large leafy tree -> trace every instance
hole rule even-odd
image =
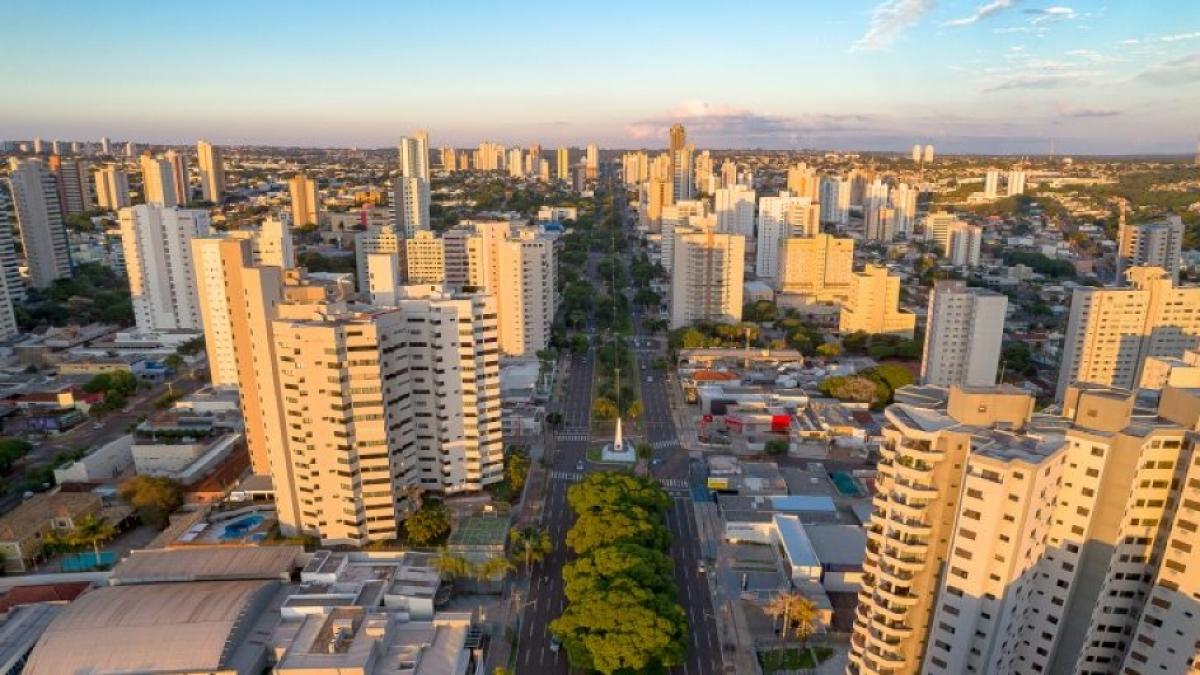
[[[540,527],[529,526],[519,529],[514,528],[510,532],[510,539],[527,569],[535,562],[540,561],[554,549],[549,533]]]
[[[688,639],[688,626],[683,610],[669,599],[641,588],[623,588],[618,590],[598,591],[570,604],[561,616],[550,623],[550,630],[563,641],[572,665],[609,674],[621,670],[644,672],[656,664],[668,667],[682,663]]]
[[[181,484],[167,477],[140,475],[132,478],[122,484],[119,490],[119,496],[138,512],[143,521],[160,526],[165,524],[168,516],[183,504],[183,489]]]
[[[405,532],[412,543],[423,545],[431,543],[449,533],[451,525],[451,518],[450,513],[446,506],[439,502],[426,502],[421,508],[407,518],[404,522]]]
[[[585,512],[579,515],[575,524],[567,533],[566,543],[577,554],[581,555],[597,547],[624,542],[629,542],[652,547],[664,547],[669,539],[665,528],[652,518],[647,510],[634,506],[629,506],[624,508]]]
[[[596,548],[564,566],[563,571],[566,597],[572,602],[578,602],[595,593],[631,584],[673,597],[676,591],[672,575],[673,565],[672,560],[662,552],[632,543],[620,543]]]
[[[670,503],[670,499],[657,483],[651,480],[625,473],[611,472],[589,473],[582,481],[568,488],[567,502],[576,513],[590,512],[627,505],[637,506],[656,514],[664,513]]]

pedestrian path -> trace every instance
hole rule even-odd
[[[663,487],[669,490],[687,491],[689,486],[686,480],[680,479],[661,478],[657,480]]]
[[[550,473],[551,480],[556,480],[572,482],[577,482],[581,480],[583,476],[583,474],[579,472],[573,472],[555,471]]]
[[[586,429],[576,428],[566,428],[556,432],[556,438],[560,441],[586,441],[590,440],[590,431]]]

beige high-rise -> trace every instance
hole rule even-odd
[[[122,245],[137,329],[145,333],[176,330],[201,330],[203,326],[201,309],[198,302],[196,277],[192,256],[192,239],[208,235],[210,220],[207,210],[166,207],[155,204],[142,204],[120,209],[119,220]]]
[[[219,148],[204,140],[200,140],[197,144],[197,154],[203,199],[217,204],[221,202],[226,186],[222,152]]]
[[[1131,288],[1107,288],[1087,287],[1077,288],[1074,293],[1062,349],[1056,396],[1060,401],[1069,384],[1083,382],[1131,389],[1140,382],[1143,365],[1147,357],[1178,357],[1200,343],[1200,287],[1175,287],[1170,274],[1157,267],[1133,267],[1127,273]]]
[[[298,174],[289,179],[290,210],[292,222],[295,226],[300,227],[320,224],[321,206],[316,179],[308,177],[302,174]]]
[[[36,288],[48,287],[54,280],[71,276],[70,250],[54,176],[43,160],[35,158],[22,159],[10,158],[9,183],[20,232],[21,243],[29,271],[29,284]]]
[[[83,213],[94,209],[89,182],[90,165],[87,161],[76,157],[65,158],[54,154],[50,159],[49,165],[56,177],[60,203],[64,216]]]
[[[842,305],[839,320],[839,331],[844,334],[860,331],[870,334],[888,334],[912,339],[915,329],[915,315],[899,308],[900,277],[889,274],[888,268],[878,265],[867,265],[864,271],[853,274],[850,293],[847,302]]]
[[[926,331],[921,364],[921,381],[925,384],[941,386],[959,385],[972,386],[988,386],[996,383],[1008,301],[1007,296],[987,289],[966,286],[962,280],[938,280],[931,292],[928,306]]]
[[[556,169],[555,176],[558,180],[565,181],[570,181],[570,175],[569,149],[565,146],[560,146],[556,152]]]
[[[163,157],[153,158],[148,152],[141,156],[139,162],[143,183],[143,196],[146,204],[155,204],[167,207],[180,206],[182,201],[176,190],[174,168],[171,162]]]
[[[419,231],[413,237],[404,241],[406,254],[407,274],[407,280],[413,284],[438,284],[446,282],[446,271],[445,248],[443,240],[430,231]]]
[[[1137,266],[1151,266],[1163,268],[1171,275],[1173,280],[1178,281],[1181,262],[1181,251],[1185,230],[1182,220],[1179,216],[1171,216],[1162,221],[1145,223],[1127,224],[1122,212],[1118,236],[1118,266],[1122,270]]]
[[[95,171],[94,176],[96,189],[97,201],[100,208],[114,211],[130,205],[128,176],[119,165],[109,164]]]
[[[184,155],[174,150],[168,150],[162,157],[169,167],[170,179],[177,204],[185,207],[190,200],[190,189],[186,164],[186,159]]]
[[[819,234],[812,237],[790,237],[782,240],[778,263],[779,267],[775,286],[780,292],[799,295],[809,302],[844,302],[849,298],[854,280],[853,266],[854,250],[854,239],[838,238],[828,234]]]
[[[700,320],[734,323],[741,320],[744,277],[745,238],[741,235],[719,234],[708,231],[674,235],[674,243],[670,298],[670,328],[688,326]]]

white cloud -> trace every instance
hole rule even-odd
[[[1200,52],[1189,55],[1153,66],[1137,75],[1135,79],[1146,83],[1160,85],[1173,85],[1200,82]]]
[[[973,13],[963,18],[950,20],[940,24],[944,27],[954,27],[970,25],[975,23],[996,13],[1013,6],[1019,0],[993,0],[985,4],[977,7]]]
[[[1025,9],[1025,13],[1035,16],[1030,20],[1031,25],[1039,25],[1047,23],[1073,19],[1078,16],[1077,12],[1071,8],[1063,6],[1052,6],[1042,9]]]
[[[1141,42],[1137,39],[1125,39],[1118,44],[1129,46],[1136,45]]]
[[[852,45],[851,51],[877,50],[889,46],[906,30],[914,25],[935,6],[934,0],[884,0],[874,8],[870,24],[865,35]]]
[[[1192,32],[1180,33],[1162,36],[1158,38],[1159,41],[1166,42],[1175,42],[1200,38],[1200,31],[1194,31]]]

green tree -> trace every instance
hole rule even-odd
[[[645,672],[656,666],[671,667],[682,663],[689,640],[688,626],[682,607],[645,589],[624,589],[593,593],[580,601],[571,603],[560,617],[551,622],[550,631],[562,640],[572,665],[578,668],[595,670],[607,675],[618,671]]]
[[[805,642],[815,631],[818,618],[818,610],[816,604],[808,598],[796,592],[787,592],[776,595],[764,609],[767,614],[777,619],[782,619],[782,640],[787,641],[790,631],[796,637]]]
[[[769,439],[764,445],[764,451],[767,455],[776,456],[783,456],[787,454],[789,449],[789,442],[784,439],[777,439]]]
[[[825,342],[818,346],[816,350],[817,355],[827,358],[831,358],[839,356],[842,352],[841,346],[836,343],[830,342]]]
[[[577,554],[581,555],[596,547],[623,542],[628,542],[650,547],[660,548],[666,545],[668,538],[666,530],[644,509],[633,506],[622,508],[612,508],[599,511],[589,511],[579,515],[574,525],[567,533],[566,544]]]
[[[670,557],[658,550],[627,542],[598,547],[566,564],[563,568],[564,592],[569,601],[578,602],[595,593],[618,587],[626,587],[630,583],[658,594],[674,595],[677,591],[673,578],[674,563]]]
[[[433,565],[439,572],[443,579],[449,580],[458,577],[462,577],[469,576],[471,569],[470,563],[465,558],[450,551],[445,545],[439,547],[437,552],[433,560]]]
[[[503,556],[488,558],[488,559],[480,563],[471,566],[471,574],[477,581],[484,582],[490,582],[502,579],[510,572],[514,570],[515,566],[511,560]]]
[[[67,535],[69,542],[75,547],[81,547],[90,544],[93,549],[95,565],[99,565],[100,559],[100,553],[99,544],[112,538],[117,532],[116,527],[105,518],[88,514],[80,517],[74,522],[74,526]]]
[[[140,475],[125,481],[119,488],[119,496],[138,512],[143,521],[160,527],[166,524],[168,516],[183,504],[183,488],[181,484],[168,477]]]
[[[640,418],[644,412],[644,407],[641,400],[633,400],[627,407],[625,412],[626,416],[632,419]]]
[[[655,481],[623,472],[597,472],[587,474],[583,480],[569,487],[567,493],[567,502],[575,513],[595,512],[626,506],[634,506],[644,509],[656,517],[664,513],[670,504],[670,498]]]
[[[653,446],[647,442],[643,441],[637,443],[635,446],[635,451],[638,458],[644,460],[651,458],[653,454]]]
[[[549,533],[541,527],[529,526],[521,529],[514,528],[510,532],[510,540],[521,557],[526,569],[530,568],[534,562],[540,561],[554,549]]]
[[[592,413],[598,420],[609,420],[617,418],[617,409],[616,405],[611,399],[602,396],[596,398],[593,403]]]
[[[451,516],[448,508],[440,502],[432,501],[423,504],[420,509],[410,515],[404,522],[404,527],[409,541],[418,545],[426,545],[438,540],[449,533],[451,526]]]
[[[531,464],[531,460],[527,452],[511,446],[505,457],[505,477],[514,494],[519,495],[523,490]]]

